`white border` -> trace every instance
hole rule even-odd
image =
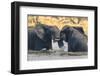
[[[94,11],[90,10],[92,11],[88,10],[81,10],[67,9],[63,9],[51,8],[35,7],[31,7],[21,6],[20,9],[20,70],[38,69],[51,68],[69,67],[87,66],[93,66],[94,64]],[[53,15],[68,16],[83,16],[88,17],[88,25],[89,23],[88,30],[88,58],[86,59],[76,59],[56,60],[39,61],[27,61],[27,16],[28,14],[45,15]]]

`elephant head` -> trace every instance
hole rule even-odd
[[[36,34],[40,39],[45,40],[45,38],[48,38],[46,37],[51,38],[55,41],[58,41],[60,38],[60,31],[56,26],[52,26],[48,25],[50,26],[43,24],[38,24],[37,26],[36,24],[35,31]]]
[[[55,26],[46,26],[44,27],[48,30],[47,31],[51,32],[51,35],[54,42],[60,40],[60,30]]]
[[[86,36],[84,31],[82,27],[76,27],[68,26],[64,26],[61,31],[60,34],[61,39],[62,39],[66,41],[68,41],[68,39],[69,35],[73,35],[70,33],[72,33],[74,28],[76,30],[85,36],[87,39],[87,36]]]
[[[68,51],[74,51],[72,52],[79,51],[87,51],[87,39],[85,35],[83,30],[81,29],[83,28],[79,28],[70,26],[68,27],[66,27],[62,28],[60,35],[61,35],[61,40],[59,41],[59,45],[62,46],[64,45],[63,40],[67,42],[68,42]]]

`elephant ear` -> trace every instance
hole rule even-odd
[[[85,34],[85,33],[82,27],[75,27],[73,28],[77,29],[80,33]]]
[[[45,34],[45,32],[43,28],[44,27],[39,26],[35,28],[35,32],[38,38],[39,37],[41,39],[43,39]]]

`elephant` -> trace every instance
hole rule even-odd
[[[63,40],[68,43],[68,52],[87,52],[88,51],[88,47],[87,42],[87,40],[88,42],[87,37],[82,29],[82,27],[78,28],[80,27],[76,27],[66,26],[68,27],[63,27],[60,33],[59,47],[60,45],[61,47],[64,46]]]
[[[78,26],[78,27],[65,25],[62,29],[63,30],[67,28],[68,27],[72,27],[77,30],[81,33],[85,35],[85,33],[83,29],[83,28]]]
[[[52,39],[54,42],[58,42],[56,41],[60,40],[60,31],[56,26],[52,26],[43,24],[37,24],[39,25],[35,25],[37,26],[33,28],[35,29],[30,30],[32,31],[28,30],[28,49],[31,50],[37,50],[37,51],[45,49],[46,50],[52,49]]]

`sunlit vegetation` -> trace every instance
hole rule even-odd
[[[87,35],[88,33],[88,18],[86,17],[81,17],[69,16],[63,17],[65,16],[40,16],[28,15],[28,27],[35,27],[37,23],[45,24],[49,26],[56,26],[61,30],[63,26],[68,25],[69,26],[82,27],[83,27],[84,30]]]

